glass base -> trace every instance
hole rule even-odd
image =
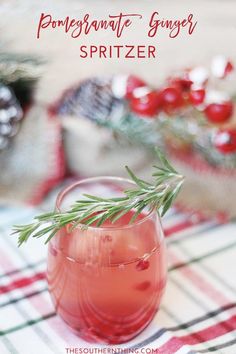
[[[134,332],[128,333],[124,333],[124,329],[122,328],[121,327],[121,332],[116,334],[115,333],[109,336],[103,336],[103,334],[98,332],[96,328],[87,328],[84,331],[80,329],[71,327],[70,325],[63,320],[66,324],[69,329],[76,335],[85,341],[96,344],[108,344],[112,345],[117,344],[122,344],[128,342],[136,337],[150,324],[153,319],[155,315],[155,313],[151,319],[146,323],[144,325]]]

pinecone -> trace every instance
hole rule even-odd
[[[11,140],[17,133],[19,129],[19,124],[23,117],[23,112],[21,107],[13,91],[7,85],[0,84],[0,152],[6,148],[9,144]]]
[[[108,119],[117,114],[124,106],[124,102],[114,97],[111,87],[111,79],[107,78],[91,78],[84,81],[80,83],[78,87],[70,90],[66,93],[62,101],[57,110],[60,115],[64,115],[66,114],[74,116],[82,116],[94,121],[98,123],[104,123]]]

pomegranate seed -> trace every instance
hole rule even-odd
[[[133,91],[138,88],[142,87],[147,86],[145,82],[141,79],[136,76],[132,75],[131,74],[128,78],[127,82],[126,91],[126,97],[127,99],[131,99],[133,96]]]
[[[137,263],[136,268],[138,271],[147,270],[145,269],[149,268],[150,263],[148,262],[150,261],[142,259]]]
[[[163,108],[166,112],[170,112],[176,109],[181,107],[184,103],[184,102],[181,90],[178,89],[173,87],[169,87],[169,88],[164,89],[161,94],[161,100],[163,107]]]
[[[49,249],[51,254],[55,257],[56,257],[58,252],[57,251],[52,245],[49,245]]]

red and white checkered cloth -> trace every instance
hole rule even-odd
[[[39,210],[34,208],[8,208],[2,207],[0,211],[0,238],[1,242],[0,253],[0,354],[25,354],[112,353],[116,347],[118,353],[153,353],[172,354],[208,353],[212,352],[232,354],[236,353],[236,223],[221,224],[215,220],[209,220],[197,215],[192,215],[181,213],[173,209],[163,221],[168,248],[169,260],[169,276],[167,289],[162,302],[161,308],[150,325],[137,337],[130,342],[117,346],[103,346],[85,342],[73,334],[55,313],[47,289],[47,284],[45,278],[46,260],[46,248],[41,241],[31,240],[25,247],[18,249],[16,245],[16,238],[9,235],[12,224],[29,222]]]

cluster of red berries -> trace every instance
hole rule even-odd
[[[211,125],[213,124],[219,127],[213,138],[213,144],[221,153],[231,153],[236,152],[236,128],[224,128],[220,125],[227,122],[232,118],[234,109],[233,101],[225,93],[212,90],[209,84],[209,74],[206,68],[202,67],[197,67],[193,69],[186,70],[179,75],[168,79],[167,84],[160,89],[152,89],[141,79],[135,76],[131,75],[122,80],[118,76],[113,85],[113,91],[119,97],[123,97],[129,101],[130,109],[139,116],[144,116],[148,118],[156,118],[161,111],[171,117],[182,110],[191,107],[200,111]],[[212,64],[212,70],[213,76],[219,79],[223,79],[229,76],[233,71],[233,66],[231,62],[222,57],[216,57]]]

